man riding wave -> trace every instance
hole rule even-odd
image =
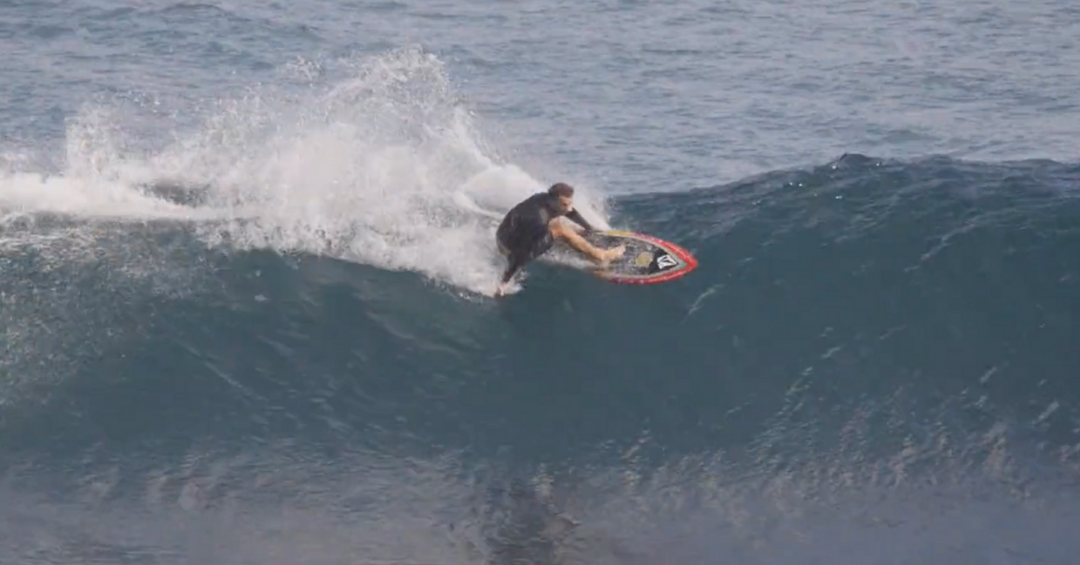
[[[600,265],[604,265],[625,253],[625,246],[603,249],[593,246],[572,226],[563,221],[563,217],[572,220],[586,230],[592,231],[592,227],[573,207],[574,187],[562,182],[553,185],[545,192],[535,194],[518,204],[507,213],[497,230],[496,239],[500,251],[509,261],[495,296],[502,296],[515,273],[528,262],[547,252],[554,244],[556,239],[562,240]]]

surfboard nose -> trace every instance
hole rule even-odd
[[[611,282],[626,284],[654,284],[672,280],[686,275],[698,267],[698,260],[684,248],[674,243],[650,235],[618,230],[589,232],[586,237],[592,244],[607,247],[624,244],[626,251],[620,258],[613,261],[606,267],[598,271],[597,275]]]

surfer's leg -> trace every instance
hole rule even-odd
[[[511,252],[508,257],[508,265],[503,275],[501,283],[505,284],[508,283],[520,268],[524,266],[529,260],[528,254],[517,252]]]
[[[574,229],[566,225],[560,221],[553,221],[550,225],[550,230],[553,237],[563,240],[580,252],[587,255],[594,261],[600,263],[606,263],[622,255],[625,251],[625,246],[621,245],[610,249],[604,249],[598,248],[590,243]]]
[[[550,234],[545,230],[533,230],[533,233],[518,233],[517,237],[509,238],[509,241],[499,240],[500,252],[507,257],[508,265],[503,275],[502,281],[504,285],[509,282],[516,272],[526,264],[544,253],[552,247],[554,242]]]
[[[546,231],[535,229],[530,231],[520,224],[504,224],[497,230],[496,241],[499,252],[506,258],[508,263],[495,292],[495,296],[502,296],[514,275],[529,261],[536,256],[537,240],[545,237],[550,238]]]

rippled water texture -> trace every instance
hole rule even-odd
[[[0,563],[626,565],[744,563],[1070,563],[1077,552],[1077,481],[1080,476],[1080,354],[1074,325],[1080,317],[1080,214],[1075,116],[1080,12],[1066,4],[902,3],[865,5],[638,3],[186,3],[0,2],[0,369]],[[655,234],[690,249],[702,266],[684,279],[654,286],[611,285],[557,263],[531,264],[505,300],[490,298],[504,262],[493,247],[494,222],[476,207],[497,213],[558,179],[578,186],[578,207],[595,224]]]

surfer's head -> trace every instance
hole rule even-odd
[[[568,184],[559,182],[553,185],[547,190],[548,194],[554,197],[559,204],[561,212],[565,213],[570,211],[573,207],[573,202],[574,188]]]

